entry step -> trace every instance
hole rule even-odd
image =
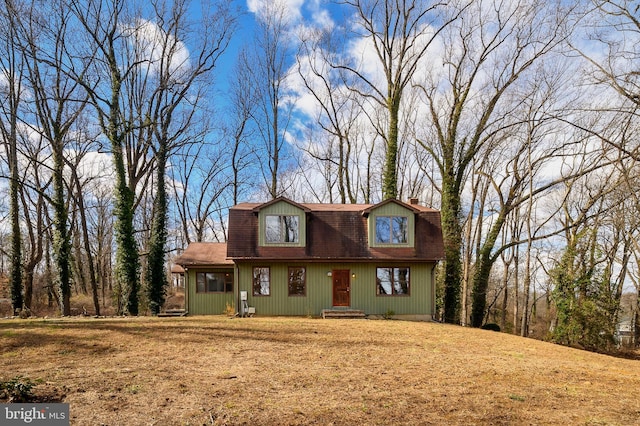
[[[348,309],[323,309],[321,312],[323,319],[336,318],[352,319],[361,318],[366,318],[366,314],[362,310]]]

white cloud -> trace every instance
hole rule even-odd
[[[143,19],[138,19],[133,27],[125,28],[125,33],[131,40],[134,46],[138,60],[145,61],[148,67],[150,72],[157,75],[162,71],[161,67],[165,68],[165,73],[167,70],[174,80],[179,82],[182,74],[187,72],[190,67],[189,51],[186,45],[181,41],[176,39],[173,35],[165,33],[163,29],[153,22]],[[170,61],[167,68],[166,61]]]
[[[247,6],[249,11],[255,15],[257,19],[262,19],[272,11],[284,8],[283,16],[287,17],[290,24],[300,21],[302,18],[302,7],[304,3],[304,0],[247,0]]]
[[[312,12],[312,19],[315,25],[321,28],[326,30],[330,30],[335,27],[335,23],[330,14],[328,10],[321,10],[319,9]]]

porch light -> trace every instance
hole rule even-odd
[[[355,279],[356,278],[356,274],[354,273],[352,273],[352,279]]]
[[[332,272],[330,271],[327,272],[327,277],[332,277]]]

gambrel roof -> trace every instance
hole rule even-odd
[[[229,217],[227,256],[233,260],[289,260],[312,261],[378,261],[385,260],[418,261],[436,261],[444,258],[444,248],[441,228],[440,213],[436,210],[415,204],[407,204],[397,200],[387,200],[377,204],[337,204],[295,203],[285,198],[280,198],[266,203],[242,203],[230,208]],[[273,246],[259,246],[259,211],[267,206],[281,201],[291,204],[304,212],[306,228],[306,243],[303,247]],[[372,211],[390,203],[399,204],[415,215],[415,247],[372,247],[368,241],[368,216]]]

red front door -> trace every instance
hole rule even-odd
[[[350,306],[350,270],[332,270],[333,286],[333,306]]]

